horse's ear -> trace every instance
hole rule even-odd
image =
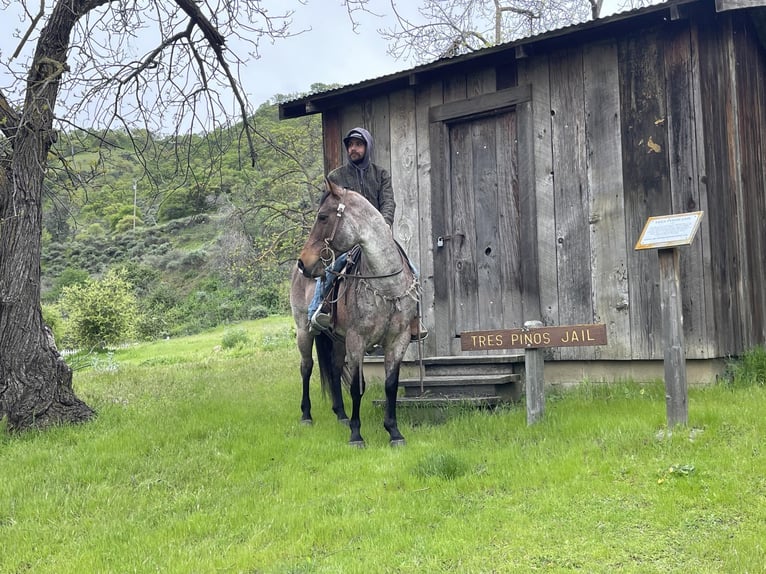
[[[331,181],[326,176],[325,178],[326,188],[327,192],[339,197],[341,194],[342,189]]]

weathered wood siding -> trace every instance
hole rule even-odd
[[[425,345],[427,355],[459,355],[458,329],[479,317],[485,328],[511,328],[537,318],[549,325],[606,323],[609,343],[605,347],[551,349],[552,359],[663,359],[658,252],[632,249],[648,217],[699,210],[705,213],[694,244],[680,248],[683,323],[687,358],[714,358],[737,354],[766,340],[766,146],[766,50],[746,12],[715,13],[711,5],[699,4],[677,19],[615,35],[558,42],[552,49],[507,53],[507,57],[429,75],[412,85],[324,113],[326,168],[331,169],[346,157],[340,141],[344,132],[358,124],[369,128],[376,140],[376,161],[391,170],[398,205],[394,231],[422,273],[424,322],[432,332]],[[485,94],[507,92],[528,87],[530,97],[472,119],[471,108]],[[467,121],[429,117],[430,112],[460,102]],[[461,235],[437,248],[436,236]]]

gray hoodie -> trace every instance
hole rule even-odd
[[[364,140],[367,146],[365,157],[356,165],[348,156],[345,164],[328,173],[328,179],[337,185],[359,192],[374,206],[379,210],[388,224],[392,226],[396,207],[389,173],[373,162],[374,141],[371,135],[365,128],[357,127],[349,131],[343,139],[344,148],[350,138],[355,137]]]

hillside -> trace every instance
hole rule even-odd
[[[252,119],[260,138],[257,144],[258,159],[255,165],[243,163],[241,131],[237,126],[207,134],[182,137],[112,131],[99,134],[72,132],[59,139],[59,164],[51,169],[48,185],[50,192],[45,204],[42,258],[42,298],[48,309],[46,321],[67,322],[71,311],[61,307],[63,293],[73,286],[93,285],[115,269],[132,287],[136,303],[133,338],[146,339],[191,333],[223,323],[255,318],[287,311],[287,283],[290,266],[311,222],[322,185],[321,120],[317,117],[278,121],[277,99],[260,107]]]

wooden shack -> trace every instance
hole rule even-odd
[[[420,267],[425,323],[431,333],[424,346],[426,357],[460,357],[460,334],[465,331],[520,327],[530,319],[549,325],[606,324],[608,345],[551,349],[545,373],[559,381],[624,377],[662,377],[663,352],[657,251],[634,251],[634,246],[648,217],[703,210],[702,224],[692,245],[680,248],[683,322],[690,381],[710,379],[720,372],[726,359],[766,342],[766,0],[677,0],[572,26],[280,104],[282,119],[322,113],[326,170],[343,162],[342,134],[357,124],[371,130],[376,142],[376,162],[390,169],[398,206],[394,233]]]

